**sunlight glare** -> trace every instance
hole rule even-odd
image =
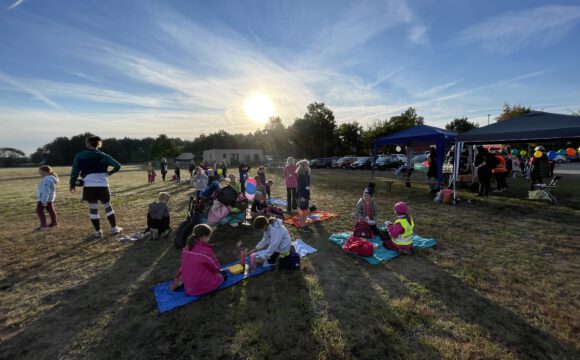
[[[269,118],[276,115],[276,110],[274,104],[268,96],[259,94],[261,95],[255,95],[245,100],[245,112],[247,116],[251,119],[256,122],[262,123],[266,123]]]

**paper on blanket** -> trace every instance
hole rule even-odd
[[[157,302],[159,313],[163,313],[178,307],[197,301],[208,294],[197,296],[193,296],[187,295],[182,287],[176,291],[171,291],[170,286],[173,280],[169,280],[159,284],[152,288]],[[255,271],[247,275],[241,274],[236,275],[228,274],[224,282],[216,291],[218,291],[232,286],[244,279],[247,278],[260,275],[267,271],[274,269],[274,267],[270,265],[266,265],[262,266],[258,265]],[[225,265],[223,269],[236,264],[239,264],[239,259],[238,261]]]
[[[331,213],[324,211],[313,211],[307,216],[306,220],[306,224],[310,224],[318,222],[325,221],[338,216],[339,215]],[[296,228],[300,228],[300,218],[298,214],[293,216],[285,219],[283,223],[288,224],[295,226]]]
[[[303,241],[299,239],[296,240],[291,243],[294,246],[297,253],[300,257],[303,257],[307,255],[318,251],[314,248],[307,244]],[[255,253],[257,257],[258,256],[264,259],[265,259],[265,256],[266,250],[260,250]]]
[[[286,207],[287,205],[287,201],[279,198],[274,197],[270,197],[270,199],[268,199],[267,203],[271,205]]]

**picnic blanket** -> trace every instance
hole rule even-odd
[[[360,258],[361,258],[371,264],[376,265],[383,261],[389,261],[400,255],[400,253],[396,251],[387,249],[382,245],[382,239],[378,236],[367,240],[380,246],[375,247],[373,256],[364,257],[352,254]],[[427,248],[435,246],[437,242],[435,239],[427,239],[413,233],[412,241],[415,248]],[[329,240],[342,248],[345,241],[354,233],[350,232],[345,232],[343,233],[337,233],[330,236]]]
[[[329,219],[337,217],[338,215],[324,211],[317,211],[319,210],[311,212],[307,217],[306,222],[307,225],[318,222],[325,221]],[[298,213],[297,215],[284,219],[284,223],[292,225],[296,227],[296,228],[300,228],[300,221]]]
[[[217,225],[221,226],[225,225],[229,225],[233,224],[236,225],[241,222],[245,221],[246,217],[246,215],[245,210],[241,212],[236,214],[232,213],[229,214],[218,222],[217,224],[212,224],[213,226]],[[200,218],[200,223],[205,224],[207,224],[207,219],[208,221],[207,215],[202,215]]]
[[[287,201],[279,198],[274,197],[270,197],[267,201],[268,204],[270,205],[286,207],[287,205]]]
[[[117,239],[117,241],[124,243],[127,242],[131,242],[138,241],[144,239],[145,235],[144,232],[140,231],[139,231],[132,234],[123,236]]]
[[[152,290],[156,299],[158,308],[160,314],[199,300],[207,294],[199,296],[193,296],[187,295],[182,287],[175,291],[171,291],[170,286],[173,280],[168,280],[156,285]],[[220,287],[213,292],[215,292],[232,286],[244,279],[260,275],[270,270],[274,269],[274,265],[265,264],[263,265],[257,265],[256,270],[248,275],[240,274],[234,275],[228,272],[228,275]],[[300,240],[297,240],[292,243],[295,247],[298,254],[302,257],[317,251],[317,250]],[[226,269],[231,266],[241,262],[238,260],[229,264],[223,266],[222,269]],[[246,260],[249,264],[249,255]]]

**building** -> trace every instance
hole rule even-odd
[[[212,149],[210,150],[205,150],[203,153],[203,160],[211,164],[212,164],[216,161],[220,161],[225,160],[228,166],[234,165],[238,165],[244,161],[250,163],[263,163],[265,158],[263,149]]]
[[[176,156],[175,161],[178,162],[190,162],[192,159],[193,161],[195,157],[193,153],[182,153],[177,157]]]

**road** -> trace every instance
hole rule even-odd
[[[556,164],[554,171],[555,174],[570,175],[580,175],[580,162],[572,162],[570,163]]]

